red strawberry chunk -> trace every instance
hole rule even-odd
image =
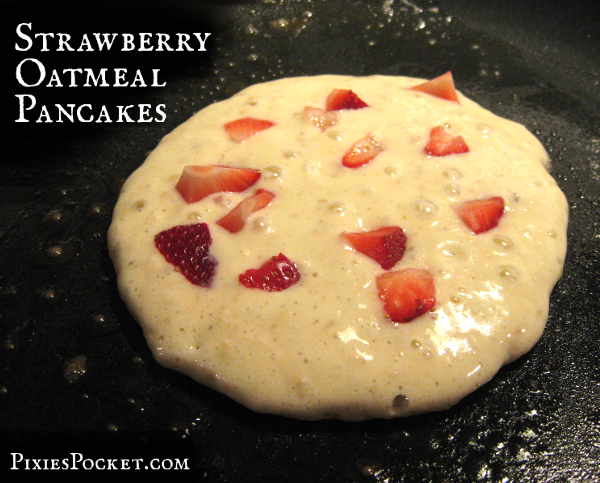
[[[444,156],[452,154],[459,154],[469,152],[469,148],[462,136],[454,136],[450,133],[442,126],[436,126],[430,132],[430,139],[424,149],[425,153],[432,156]]]
[[[450,101],[459,102],[453,79],[452,72],[449,71],[429,81],[412,87],[409,89],[423,92]]]
[[[375,260],[383,269],[388,270],[391,268],[402,258],[405,251],[407,238],[402,229],[397,226],[389,226],[370,231],[354,233],[343,233],[342,236],[350,243],[353,248]]]
[[[208,166],[185,166],[178,182],[176,188],[186,202],[191,203],[198,201],[211,194],[224,191],[231,192],[240,192],[255,184],[262,174],[257,170],[245,168],[238,168],[214,165]]]
[[[326,111],[334,111],[346,109],[360,109],[369,106],[351,90],[343,89],[334,89],[328,96],[326,100]]]
[[[209,288],[218,262],[209,252],[212,240],[207,223],[198,223],[189,225],[178,225],[157,234],[154,239],[156,247],[163,257],[193,284]]]
[[[306,106],[303,112],[304,118],[315,126],[319,128],[323,131],[332,126],[338,123],[339,115],[336,111],[326,111],[322,109],[308,106]]]
[[[376,281],[379,297],[383,301],[385,314],[393,321],[402,323],[410,321],[432,309],[436,305],[434,280],[429,271],[422,269],[407,268],[402,270],[384,273],[377,276]]]
[[[276,124],[267,120],[258,119],[250,117],[247,117],[239,119],[224,124],[224,128],[229,136],[233,141],[238,143],[252,136],[258,132],[274,126]]]
[[[485,232],[497,226],[501,217],[503,216],[505,203],[502,197],[489,197],[491,198],[473,200],[464,202],[456,208],[457,214],[469,229],[476,234]]]
[[[342,159],[342,164],[347,167],[352,168],[357,168],[368,163],[384,150],[384,148],[381,143],[376,140],[372,135],[367,135],[367,136],[354,143],[350,149],[345,153]]]
[[[300,274],[295,264],[280,252],[277,256],[272,257],[268,260],[258,269],[250,269],[239,275],[239,280],[241,284],[248,288],[255,288],[267,291],[282,291],[297,283],[300,279]]]
[[[254,194],[244,199],[226,215],[218,220],[216,223],[232,233],[237,233],[244,227],[247,219],[251,214],[265,207],[273,200],[275,196],[272,192],[262,189],[258,189]]]

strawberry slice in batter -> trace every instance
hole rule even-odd
[[[253,213],[266,207],[276,197],[273,193],[267,190],[262,189],[258,189],[255,193],[242,201],[226,215],[218,220],[216,223],[232,233],[236,233],[242,230],[245,225],[247,218]]]
[[[185,166],[178,182],[176,188],[186,202],[191,203],[198,201],[211,194],[219,192],[240,192],[245,190],[254,184],[260,178],[261,174],[258,170],[215,165],[207,166]]]
[[[376,281],[379,297],[383,301],[385,314],[393,321],[402,323],[408,322],[431,310],[436,304],[434,279],[430,272],[423,269],[408,268],[401,270],[383,273],[376,277]]]

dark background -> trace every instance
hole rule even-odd
[[[196,479],[210,481],[502,481],[600,480],[600,403],[598,268],[600,233],[598,210],[600,170],[600,21],[594,2],[444,1],[270,1],[262,2],[164,2],[157,8],[123,2],[37,7],[10,2],[0,7],[0,24],[4,54],[5,150],[0,169],[0,432],[6,448],[0,457],[2,472],[10,467],[10,452],[20,451],[31,457],[65,457],[71,450],[98,457],[189,457]],[[460,91],[499,114],[523,123],[542,140],[554,161],[553,173],[569,200],[571,215],[566,273],[552,294],[549,325],[540,343],[527,355],[505,368],[489,383],[449,411],[398,420],[345,423],[326,421],[311,423],[252,413],[226,398],[154,363],[136,324],[118,297],[105,236],[120,185],[164,135],[208,103],[228,97],[249,84],[285,76],[326,73],[434,76],[452,68]],[[22,21],[32,22],[36,32],[128,32],[212,32],[206,53],[66,53],[14,52],[15,27]],[[13,70],[24,57],[37,57],[49,68],[98,67],[160,68],[168,86],[160,89],[26,89],[17,85]],[[167,122],[148,124],[14,124],[18,109],[14,93],[36,93],[39,103],[167,104]],[[86,373],[69,380],[64,370],[78,356],[86,356]]]

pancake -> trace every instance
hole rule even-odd
[[[446,409],[491,379],[502,366],[529,351],[541,336],[548,316],[549,296],[564,267],[568,210],[565,197],[548,171],[549,157],[541,144],[524,126],[497,116],[454,90],[450,73],[433,80],[386,76],[355,77],[331,75],[289,78],[253,85],[224,101],[209,105],[166,136],[124,184],[114,210],[108,241],[121,296],[140,326],[157,361],[225,394],[252,410],[308,420],[390,418]]]

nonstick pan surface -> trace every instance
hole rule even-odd
[[[0,465],[8,471],[12,451],[39,458],[61,457],[74,450],[90,457],[187,457],[197,480],[221,482],[342,481],[555,481],[600,479],[600,397],[598,269],[600,230],[598,215],[600,167],[600,39],[594,2],[444,1],[399,1],[274,0],[259,2],[169,2],[159,9],[94,7],[62,9],[3,8],[2,22],[8,77],[23,55],[13,51],[16,24],[30,20],[38,32],[214,32],[205,54],[131,54],[97,55],[38,53],[48,65],[160,67],[169,85],[159,89],[37,89],[40,102],[166,103],[168,116],[165,123],[84,125],[15,125],[17,83],[9,79],[5,155],[0,170],[0,254],[0,427],[5,446]],[[298,421],[255,413],[155,363],[138,327],[119,298],[106,248],[106,231],[121,184],[163,136],[203,106],[228,97],[249,84],[285,76],[330,73],[361,75],[380,74],[431,77],[451,69],[461,91],[496,113],[524,124],[542,140],[553,160],[553,174],[568,197],[571,216],[565,274],[552,293],[549,324],[541,340],[530,353],[501,370],[494,379],[448,411],[404,419],[355,423]]]

